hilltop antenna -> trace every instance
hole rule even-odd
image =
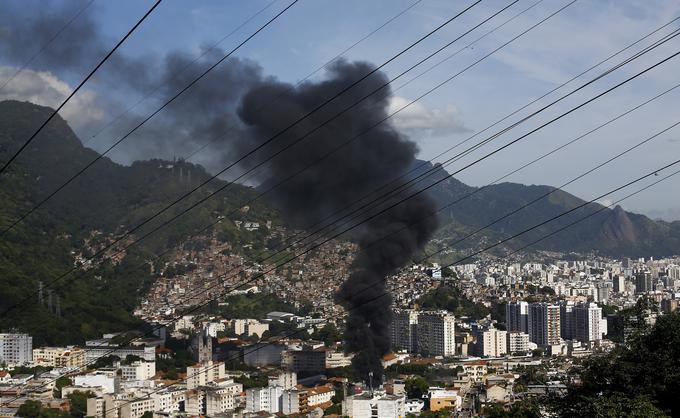
[[[52,306],[53,308],[52,301],[52,297],[53,293],[51,289],[49,290],[48,291],[48,303],[47,301],[48,310],[51,314],[52,312]]]
[[[44,298],[43,289],[43,285],[42,281],[39,281],[39,287],[38,296],[38,300],[40,305],[44,305]]]

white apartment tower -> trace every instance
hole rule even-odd
[[[507,334],[507,353],[511,354],[518,353],[525,353],[529,351],[529,335],[518,331],[509,331]]]
[[[2,362],[10,364],[21,364],[32,361],[32,338],[29,334],[11,333],[0,333],[0,363]]]
[[[490,328],[489,329],[478,332],[476,346],[478,356],[499,357],[507,353],[507,331]]]
[[[423,311],[418,315],[417,338],[418,351],[421,355],[428,356],[451,356],[455,355],[455,317],[447,311]]]
[[[530,340],[540,346],[547,346],[560,343],[561,324],[560,319],[560,306],[546,303],[531,303],[529,307],[528,324]]]

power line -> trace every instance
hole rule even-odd
[[[473,196],[481,192],[491,186],[505,179],[529,166],[534,164],[555,153],[605,127],[627,115],[654,101],[668,93],[680,87],[680,83],[664,91],[605,122],[577,137],[528,162],[504,175],[481,187],[477,188],[473,191],[462,196],[444,205],[435,211],[428,214],[426,216],[391,233],[380,238],[383,239],[402,230],[406,229],[459,203],[464,200]],[[553,192],[561,189],[564,186],[559,186],[553,190]],[[463,240],[461,240],[447,246],[455,245]],[[475,234],[470,234],[463,239],[466,239]],[[493,223],[500,221],[501,220],[497,220]]]
[[[645,103],[647,103],[652,100],[654,99],[650,99],[650,100]],[[635,108],[638,108],[643,105],[639,105],[639,106]],[[657,96],[655,97],[657,97],[661,96],[659,95]],[[629,111],[630,112],[625,112],[627,113],[631,112]],[[668,91],[670,91],[669,89]],[[662,92],[662,94],[663,94],[663,93]],[[631,111],[632,111],[632,110],[631,109]],[[620,116],[619,115],[619,117],[620,117]],[[617,118],[618,118],[618,117],[617,116]]]
[[[384,188],[400,180],[429,162],[424,163],[384,185],[368,193],[337,212],[327,216],[320,221],[311,226],[312,229],[322,224],[327,220],[334,217],[338,212],[341,213],[358,203],[369,197],[373,197],[372,200],[349,213],[342,216],[334,220],[328,224],[315,230],[297,242],[302,241],[322,231],[328,227],[349,216],[357,214],[361,215],[361,211],[367,208],[371,209],[371,205],[378,203],[388,198],[397,191],[403,190],[431,175],[437,173],[440,167],[444,167],[456,161],[462,156],[469,154],[473,151],[510,130],[557,103],[574,94],[626,64],[668,41],[674,37],[680,34],[680,29],[671,37],[663,40],[661,43],[657,42],[653,45],[640,52],[609,69],[583,85],[518,121],[498,132],[481,142],[471,147],[451,158],[441,165],[437,165],[404,183],[400,184],[395,188],[377,197],[373,196]],[[423,96],[420,97],[387,116],[389,118],[402,111],[406,108],[422,98]],[[349,218],[349,221],[358,218],[355,216]],[[375,125],[367,129],[369,130],[375,127]],[[340,225],[348,223],[344,222]]]
[[[610,204],[604,205],[596,211],[566,225],[548,234],[517,249],[510,252],[507,256],[514,254],[550,237],[574,225],[600,213],[606,209],[609,209],[617,205],[625,200],[642,192],[654,186],[659,183],[668,179],[680,173],[680,169],[646,186],[617,200]]]
[[[579,180],[606,165],[655,139],[661,135],[671,130],[680,125],[680,121],[678,121],[619,153],[579,175],[547,192],[542,194],[528,202],[483,226],[478,228],[474,231],[455,241],[454,243],[446,246],[453,246],[506,219],[526,208],[558,191],[562,190],[569,185]],[[441,252],[441,249],[427,257]]]
[[[35,59],[47,49],[75,20],[91,6],[94,0],[89,0],[85,5],[77,11],[75,15],[70,18],[63,26],[59,28],[50,39],[23,64],[6,80],[0,86],[0,91],[1,91],[32,63]]]
[[[588,205],[595,204],[600,200],[625,188],[645,179],[658,175],[659,172],[676,165],[680,163],[680,159],[667,164],[660,168],[642,176],[614,189],[591,200],[578,205],[571,209],[558,215],[552,217],[507,238],[501,240],[496,243],[486,247],[460,259],[452,263],[442,266],[442,268],[451,266],[467,260],[481,253],[489,250],[540,227],[549,223],[557,219],[574,212]]]
[[[551,220],[547,221],[528,229],[507,239],[506,241],[517,237],[518,236],[538,227],[552,220],[556,219],[565,215],[577,209],[595,201],[603,198],[617,191],[629,186],[642,180],[653,175],[658,175],[658,172],[668,168],[680,162],[680,160],[665,166],[658,170],[656,170],[651,173],[641,177],[629,183],[603,195],[599,196],[593,200],[580,205],[576,208],[574,208],[555,217],[551,218]],[[643,190],[645,190],[662,181],[676,174],[680,171],[674,173],[661,179],[650,185],[644,187],[644,188],[633,193],[614,203],[617,203],[629,197],[639,193]],[[596,167],[600,167],[612,161],[622,155],[632,150],[649,141],[649,139],[619,154],[615,157],[601,164]],[[680,122],[678,122],[652,136],[651,138],[654,138],[674,127],[680,124]],[[552,235],[584,219],[580,220],[549,234],[548,236]],[[587,217],[593,216],[598,213],[605,209],[607,207],[604,207],[594,213],[589,214]],[[592,168],[582,175],[576,178],[582,177],[594,171]],[[452,263],[448,266],[458,263],[462,260],[465,260],[465,258]],[[380,241],[385,237],[379,238],[376,242]],[[536,241],[528,245],[532,245],[539,241]],[[494,247],[492,246],[486,248],[487,250]],[[433,254],[432,254],[424,259],[430,258]],[[493,246],[500,245],[500,241],[498,244],[494,244]],[[422,263],[423,259],[416,263]],[[541,240],[547,238],[547,236],[540,239]],[[181,314],[186,316],[186,312]],[[363,303],[367,303],[371,301],[367,301]],[[139,338],[138,336],[132,340]],[[115,352],[114,348],[111,352]],[[250,303],[256,302],[255,300]],[[654,97],[660,97],[658,95]],[[373,245],[375,242],[370,244]],[[241,287],[241,285],[236,287]],[[361,291],[368,290],[365,289]],[[529,205],[525,205],[525,207]],[[516,250],[516,252],[520,250]],[[299,330],[296,332],[300,332]]]
[[[424,0],[417,0],[370,32],[349,46],[329,60],[315,69],[310,73],[304,77],[294,85],[280,93],[274,100],[276,101],[286,93],[293,90],[301,85],[320,71],[339,59],[341,57],[358,45],[379,31],[423,1]],[[217,137],[210,140],[183,159],[188,161],[197,154],[216,141],[220,137]],[[222,134],[222,137],[233,130],[233,127]],[[259,108],[262,109],[268,106],[264,105]]]
[[[290,4],[254,32],[228,53],[193,80],[156,110],[149,115],[139,123],[131,130],[101,153],[68,179],[65,183],[63,183],[31,209],[22,215],[8,227],[4,229],[0,236],[2,236],[23,220],[34,212],[60,191],[68,185],[98,161],[105,157],[110,151],[143,125],[175,100],[199,81],[206,75],[234,53],[237,50],[263,30],[300,0],[293,0]]]
[[[154,4],[114,47],[94,68],[79,84],[55,110],[51,114],[43,123],[28,139],[4,164],[0,169],[0,174],[2,174],[7,168],[18,156],[36,137],[42,130],[58,113],[79,90],[109,58],[141,24],[153,11],[161,2],[163,0],[157,0]]]
[[[174,80],[211,51],[215,50],[218,46],[272,6],[280,0],[271,0],[271,1],[219,40],[206,49],[199,55],[169,78]],[[82,144],[85,145],[119,120],[125,115],[159,91],[165,84],[165,83],[160,82],[153,90],[146,94],[134,104],[126,109],[108,122],[94,134],[89,136]]]
[[[276,139],[291,128],[307,118],[312,114],[375,73],[381,68],[393,61],[432,35],[481,2],[481,0],[477,1],[449,19],[385,62],[325,101],[287,127],[276,134],[235,161],[225,168],[180,197],[170,204],[136,226],[133,231],[144,225],[166,211],[185,198],[212,181],[231,168],[246,158]],[[0,237],[6,233],[28,216],[34,212],[50,199],[103,157],[115,147],[178,97],[243,45],[299,0],[294,0],[292,3],[230,52],[189,84],[158,109],[151,114],[89,163],[37,204],[1,232]],[[132,232],[128,231],[125,236]],[[112,243],[118,242],[121,238]]]
[[[449,19],[388,60],[383,65],[372,70],[368,73],[316,107],[291,125],[270,138],[264,143],[255,148],[235,162],[220,172],[214,175],[177,199],[118,238],[96,253],[92,258],[100,255],[127,236],[168,210],[203,186],[209,183],[229,168],[272,141],[292,127],[309,116],[316,111],[375,73],[382,67],[393,61],[435,33],[473,7],[482,1],[478,0],[477,1]],[[14,222],[11,226],[5,229],[4,234],[8,231],[15,225],[35,210],[85,170],[105,154],[101,154],[89,164],[51,194],[38,205],[25,214],[18,220]],[[47,285],[53,285],[57,281],[74,271],[76,268],[74,267],[58,277]],[[3,315],[32,298],[31,296],[16,304],[4,311]],[[289,6],[269,21],[267,24],[270,23],[299,0],[294,0]],[[252,38],[257,32],[248,38]],[[116,143],[120,143],[124,137]],[[258,30],[262,30],[266,25]],[[214,68],[218,63],[210,68]],[[202,74],[207,74],[208,70]],[[144,122],[136,126],[141,126]],[[385,87],[385,83],[381,88]],[[146,120],[150,119],[150,115]],[[114,144],[110,149],[117,144]],[[179,96],[180,92],[175,98]],[[190,87],[189,85],[185,90]]]

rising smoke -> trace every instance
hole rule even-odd
[[[374,383],[378,383],[382,375],[381,359],[390,349],[389,329],[391,300],[385,286],[386,277],[408,262],[411,256],[425,244],[437,226],[434,218],[418,223],[414,222],[434,210],[434,203],[425,195],[419,195],[367,221],[354,231],[353,236],[359,247],[350,276],[337,292],[337,299],[349,312],[346,334],[346,350],[355,354],[353,365],[364,381],[372,371]],[[371,130],[274,190],[270,195],[288,217],[303,227],[316,223],[413,167],[416,145],[400,134],[387,122]],[[334,95],[372,70],[370,64],[340,62],[329,68],[327,80],[317,83],[306,83],[298,88],[272,81],[263,83],[246,94],[239,113],[248,128],[248,138],[237,144],[243,150],[253,148],[308,112],[325,99]],[[332,149],[367,130],[385,117],[390,97],[390,89],[384,89],[270,162],[259,180],[266,182],[286,178],[319,160]],[[286,146],[387,82],[384,74],[376,73],[277,139],[278,147]],[[404,197],[407,193],[398,193],[387,205]],[[267,111],[262,111],[264,104],[268,104]]]

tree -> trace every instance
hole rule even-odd
[[[93,392],[89,391],[85,392],[79,391],[75,391],[70,394],[66,397],[69,399],[71,406],[71,415],[77,418],[81,418],[85,416],[87,412],[87,399],[97,396]]]
[[[456,276],[456,274],[450,267],[446,266],[441,269],[441,271],[442,277],[447,278],[455,278]]]
[[[560,416],[567,416],[575,418],[587,418],[592,417],[615,418],[619,417],[638,418],[664,418],[669,417],[646,398],[640,396],[632,397],[630,395],[618,394],[611,395],[582,397],[574,402],[561,402],[558,412]]]
[[[419,376],[408,378],[405,382],[405,388],[407,395],[408,399],[422,399],[424,395],[428,393],[429,388],[429,384],[426,380]]]
[[[32,400],[28,400],[19,407],[17,412],[17,416],[28,418],[71,418],[71,415],[69,413],[56,409],[44,408],[40,402]]]
[[[42,409],[42,405],[40,402],[32,400],[28,400],[20,406],[18,410],[17,415],[24,417],[39,417],[41,413]]]
[[[509,410],[505,410],[502,406],[497,404],[490,407],[484,408],[483,413],[485,418],[540,418],[541,414],[537,406],[527,401],[522,402],[518,402],[512,405]]]
[[[72,385],[72,382],[70,378],[66,376],[61,376],[57,380],[56,379],[54,392],[56,397],[61,398],[62,396],[62,392],[61,392],[63,387]]]
[[[152,411],[145,411],[141,418],[153,418],[154,415]]]
[[[319,330],[315,330],[315,331],[312,335],[312,339],[323,341],[326,346],[331,346],[337,342],[342,341],[342,334],[338,330],[335,325],[331,323],[327,323],[326,325]]]
[[[620,347],[609,353],[592,356],[584,361],[580,374],[582,386],[570,388],[568,395],[563,401],[557,403],[559,414],[569,416],[569,411],[605,411],[617,403],[621,403],[620,409],[613,411],[623,411],[620,416],[664,416],[662,414],[673,416],[680,416],[680,405],[677,401],[680,397],[680,313],[676,312],[659,317],[655,325],[646,332],[633,335],[627,347]],[[647,306],[640,306],[641,310],[651,309]],[[613,415],[590,415],[607,417]]]

